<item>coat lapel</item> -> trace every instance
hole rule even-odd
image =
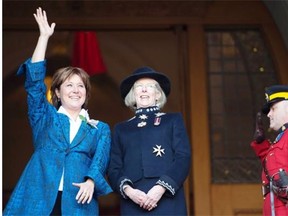
[[[71,145],[71,149],[72,148],[80,143],[87,135],[91,129],[91,128],[87,123],[82,121],[81,125],[76,135],[72,141],[73,142],[69,145]]]
[[[66,115],[62,114],[60,114],[60,122],[63,133],[63,135],[65,139],[67,145],[71,144],[70,143],[70,126],[69,119]]]

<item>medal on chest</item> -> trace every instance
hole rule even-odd
[[[140,114],[142,115],[138,115],[140,116],[138,117],[140,121],[141,122],[137,123],[137,127],[143,127],[147,125],[148,117],[149,119],[148,115],[144,114]],[[155,113],[154,124],[153,122],[154,126],[159,126],[161,123],[161,116],[165,114],[166,113],[162,113],[158,112],[160,113]]]
[[[136,127],[143,127],[147,125],[146,119],[147,121],[148,117],[146,114],[143,114],[139,116],[139,119],[142,121],[136,125],[138,126]]]
[[[166,113],[161,113],[159,112],[155,114],[154,125],[155,126],[159,126],[161,122],[161,116],[165,114]]]
[[[161,145],[157,145],[157,143],[155,147],[153,147],[153,154],[157,154],[154,156],[159,157],[157,156],[163,157],[161,156],[165,154],[164,150],[165,151],[164,147],[163,149]]]
[[[161,118],[156,116],[154,120],[154,125],[156,126],[160,125],[161,121]]]

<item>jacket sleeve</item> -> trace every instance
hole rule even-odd
[[[108,170],[108,179],[113,189],[114,190],[118,192],[123,198],[127,198],[123,190],[123,186],[127,184],[133,186],[133,181],[127,176],[123,176],[123,160],[122,156],[124,155],[120,140],[119,139],[119,125],[116,125],[114,129],[112,140],[112,146],[110,155],[111,158]]]
[[[108,194],[108,193],[112,192],[112,190],[107,182],[105,178],[106,173],[110,157],[111,139],[111,135],[109,126],[105,123],[101,122],[101,123],[97,125],[97,128],[99,136],[96,142],[97,142],[97,146],[96,151],[94,155],[92,163],[89,169],[89,171],[86,177],[90,178],[94,180],[96,194],[97,196],[102,195]]]
[[[19,68],[17,72],[17,76],[18,75],[26,74],[25,84],[25,88],[27,92],[28,114],[29,121],[32,129],[33,135],[33,139],[36,139],[37,135],[41,130],[41,129],[45,127],[45,122],[44,120],[48,118],[47,112],[51,109],[56,109],[46,100],[46,87],[44,82],[46,71],[46,60],[44,61],[33,63],[31,62],[31,58],[27,59]]]
[[[166,195],[170,196],[174,196],[179,188],[181,187],[187,177],[189,173],[191,161],[191,152],[189,139],[187,134],[182,116],[179,112],[175,116],[173,123],[172,142],[172,146],[174,153],[174,157],[173,162],[170,167],[165,174],[160,177],[156,184],[158,184],[166,188]]]
[[[263,142],[258,144],[258,143],[255,142],[257,141],[252,141],[251,144],[250,144],[256,155],[257,155],[260,159],[262,163],[265,158],[267,154],[268,150],[270,146],[270,142],[268,140],[264,140]]]

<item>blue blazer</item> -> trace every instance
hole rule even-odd
[[[49,103],[46,98],[46,87],[44,83],[46,68],[46,61],[33,63],[28,59],[20,68],[17,74],[21,74],[26,72],[25,88],[28,95],[28,111],[29,121],[32,129],[34,150],[33,154],[19,180],[4,211],[4,215],[49,215],[55,203],[58,191],[59,184],[64,168],[64,182],[62,198],[62,215],[98,215],[98,206],[97,197],[113,192],[105,179],[105,174],[109,160],[111,136],[109,126],[100,120],[96,128],[91,126],[83,121],[72,143],[70,143],[69,136],[70,126],[68,116],[58,113],[54,106]],[[94,196],[90,204],[78,204],[75,198],[79,188],[71,184],[84,182],[88,178],[93,179],[95,184]]]

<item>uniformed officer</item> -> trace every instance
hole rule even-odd
[[[254,136],[254,140],[251,145],[256,154],[261,160],[263,166],[262,177],[262,188],[264,200],[263,209],[263,215],[278,215],[276,216],[288,215],[288,209],[287,205],[288,201],[287,191],[288,185],[288,179],[287,175],[288,167],[288,130],[286,130],[288,126],[288,86],[284,85],[275,85],[267,88],[265,94],[267,101],[262,110],[262,112],[270,119],[270,128],[278,132],[278,135],[272,143],[265,138],[261,115],[261,112],[257,113],[256,128]]]
[[[149,67],[141,67],[134,71],[132,75],[123,80],[120,86],[121,95],[125,102],[126,106],[135,111],[135,116],[126,121],[116,124],[113,133],[110,164],[108,170],[108,177],[112,187],[116,191],[121,195],[121,215],[187,215],[183,185],[184,182],[189,173],[191,156],[189,141],[181,113],[164,113],[160,110],[166,102],[166,98],[170,92],[170,81],[164,74],[160,73]]]

